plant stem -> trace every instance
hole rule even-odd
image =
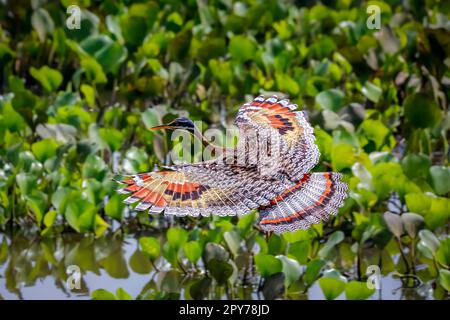
[[[400,253],[402,257],[402,258],[404,261],[406,268],[406,273],[408,274],[410,270],[409,264],[405,255],[403,251],[403,246],[401,242],[400,238],[396,238],[397,240],[398,246],[399,244]]]

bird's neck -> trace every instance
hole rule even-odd
[[[189,131],[193,136],[201,141],[204,147],[211,147],[215,148],[219,146],[217,146],[213,145],[202,133],[195,125],[194,128],[194,129],[190,131]]]

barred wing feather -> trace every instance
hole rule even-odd
[[[297,105],[289,103],[289,100],[285,99],[279,100],[275,95],[265,100],[263,96],[259,96],[251,102],[242,105],[236,118],[236,123],[240,130],[240,142],[243,143],[246,138],[252,134],[248,134],[253,130],[260,136],[259,141],[265,141],[269,139],[278,143],[279,148],[278,160],[274,159],[279,169],[284,171],[291,179],[301,179],[304,173],[308,172],[315,167],[318,161],[320,154],[315,142],[314,130],[305,118],[303,112],[295,111]],[[243,152],[248,153],[249,151],[242,147]]]
[[[134,210],[149,210],[149,213],[159,213],[165,210],[165,214],[171,214],[179,216],[207,216],[211,214],[224,215],[241,215],[246,214],[262,205],[268,205],[270,201],[284,190],[285,185],[279,181],[259,178],[257,170],[253,167],[243,167],[232,165],[223,165],[212,162],[201,163],[171,167],[173,171],[165,171],[145,173],[136,175],[131,178],[120,181],[125,187],[117,192],[130,195],[123,201],[128,204],[138,203]]]

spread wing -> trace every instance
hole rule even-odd
[[[279,100],[275,95],[265,100],[263,96],[259,96],[251,102],[242,105],[236,118],[236,123],[240,131],[240,140],[245,140],[250,134],[252,130],[257,132],[258,136],[258,142],[263,142],[268,140],[273,141],[278,145],[279,149],[276,160],[271,161],[278,165],[279,170],[284,171],[291,179],[296,180],[301,179],[303,174],[307,173],[316,166],[320,155],[318,148],[315,143],[314,131],[302,112],[296,111],[297,105],[289,103],[287,99]]]
[[[255,167],[246,168],[234,165],[227,165],[219,164],[213,161],[171,167],[172,171],[165,171],[146,173],[136,175],[131,178],[119,181],[127,186],[118,190],[119,193],[131,195],[123,201],[128,204],[139,203],[134,209],[140,211],[149,210],[149,213],[159,213],[163,211],[167,214],[173,214],[179,216],[209,216],[210,214],[227,215],[245,214],[263,205],[269,205],[271,200],[285,189],[285,185],[273,180],[260,178]]]
[[[284,192],[272,200],[268,206],[264,206],[260,208],[260,225],[263,230],[268,231],[273,231],[277,233],[282,233],[286,231],[294,231],[298,229],[307,229],[313,224],[318,224],[321,220],[326,221],[331,215],[335,215],[343,204],[347,194],[347,184],[342,181],[342,175],[338,173],[328,172],[316,172],[306,174],[292,187],[287,188]]]

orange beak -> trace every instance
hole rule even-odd
[[[169,125],[159,125],[161,126],[156,126],[149,129],[150,130],[154,131],[164,129],[169,129],[173,127]]]

